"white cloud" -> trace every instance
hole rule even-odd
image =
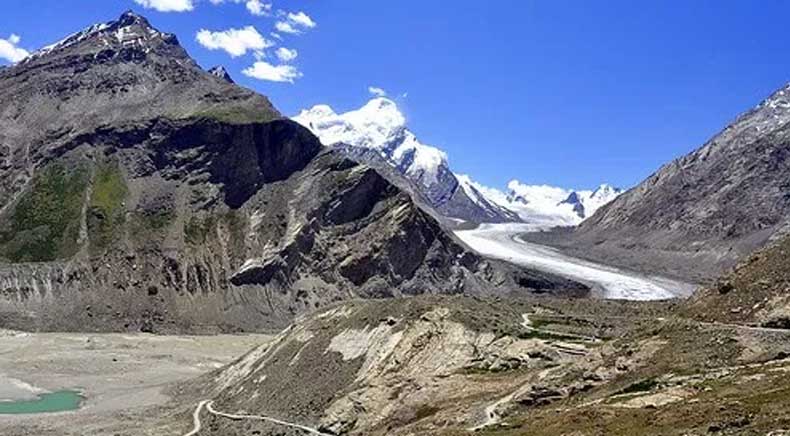
[[[29,55],[28,51],[17,46],[22,39],[16,34],[11,34],[8,39],[4,39],[0,38],[0,59],[4,59],[12,63],[15,63],[20,61]]]
[[[216,50],[220,49],[225,51],[233,57],[237,57],[246,54],[247,51],[261,51],[274,45],[274,43],[266,39],[252,26],[248,26],[241,29],[230,29],[218,32],[214,32],[203,29],[198,32],[195,39],[203,46],[211,50]]]
[[[270,15],[272,7],[272,3],[266,3],[261,0],[210,0],[211,4],[217,5],[228,2],[239,4],[244,3],[247,9],[252,15],[261,16],[266,16]]]
[[[264,3],[259,0],[248,0],[246,3],[246,7],[251,14],[258,16],[265,16],[270,14],[272,7],[272,3]]]
[[[298,54],[297,50],[293,49],[289,49],[284,47],[281,47],[276,50],[275,54],[276,54],[279,60],[285,63],[291,62],[297,58]]]
[[[299,34],[302,32],[301,31],[293,26],[289,23],[284,21],[278,21],[275,25],[275,27],[279,32],[289,34]]]
[[[193,0],[133,0],[138,4],[148,9],[154,9],[161,12],[178,12],[191,11],[194,7]]]
[[[252,66],[245,69],[241,72],[246,76],[262,80],[277,82],[281,82],[294,83],[295,79],[301,78],[304,75],[293,66],[287,65],[276,65],[276,66],[264,61],[257,61]]]
[[[270,36],[271,36],[276,39],[281,40],[283,39],[281,35],[278,33],[274,32],[270,32]]]
[[[284,19],[280,20],[275,24],[275,28],[280,32],[290,34],[301,34],[304,30],[313,28],[317,26],[315,21],[302,11],[295,13],[288,13],[284,15]]]
[[[288,20],[298,26],[306,28],[312,28],[316,27],[316,23],[305,13],[301,11],[297,13],[288,13],[287,18]]]
[[[387,96],[387,92],[383,89],[379,87],[371,86],[368,87],[368,92],[373,95],[377,97],[385,97]]]

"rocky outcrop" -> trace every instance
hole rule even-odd
[[[697,292],[684,306],[684,313],[697,319],[710,322],[722,322],[790,330],[790,248],[790,237],[784,235],[764,248],[750,255],[730,271],[711,285]]]
[[[223,66],[215,66],[207,71],[214,76],[219,78],[229,83],[233,84],[235,83],[230,75],[227,71]]]

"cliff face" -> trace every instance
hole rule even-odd
[[[265,98],[199,69],[173,37],[150,27],[144,18],[127,12],[116,21],[86,29],[0,73],[0,309],[3,325],[20,328],[69,330],[222,331],[280,328],[298,314],[337,300],[427,293],[508,292],[531,287],[582,295],[586,287],[552,276],[517,269],[483,260],[463,247],[405,193],[374,170],[324,148],[308,130],[278,115]]]

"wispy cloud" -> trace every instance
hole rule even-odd
[[[18,45],[22,39],[17,34],[11,34],[8,39],[4,39],[0,38],[0,59],[4,59],[12,63],[15,63],[20,61],[29,55],[28,51],[19,47]]]
[[[243,56],[248,51],[259,52],[275,45],[273,42],[266,39],[252,26],[248,26],[240,29],[231,28],[223,31],[213,32],[208,30],[202,29],[196,34],[196,40],[203,46],[210,50],[224,50],[233,57]]]
[[[386,91],[382,88],[373,86],[369,86],[368,88],[368,92],[373,95],[377,97],[385,97],[388,95]]]
[[[133,0],[138,4],[148,9],[154,9],[161,12],[182,12],[194,10],[194,4],[193,0]]]
[[[251,67],[246,68],[241,72],[246,76],[262,80],[277,82],[295,83],[293,82],[304,75],[296,68],[290,65],[273,65],[263,60],[255,62]]]
[[[296,13],[287,13],[287,19],[291,22],[299,26],[306,28],[312,28],[316,27],[316,24],[311,17],[310,17],[305,13],[300,11]]]
[[[275,27],[279,32],[289,34],[299,34],[302,32],[301,31],[289,23],[284,21],[278,21],[275,25]]]
[[[282,33],[293,34],[302,34],[305,30],[314,28],[318,25],[314,20],[305,13],[301,11],[296,13],[288,12],[290,13],[283,13],[283,19],[276,22],[275,26],[276,30]]]
[[[259,0],[247,0],[246,3],[246,7],[251,14],[258,16],[265,16],[270,15],[272,7],[272,3],[264,3]]]
[[[272,4],[265,2],[261,0],[210,0],[211,4],[217,5],[225,3],[245,4],[246,8],[252,15],[261,16],[267,16],[271,14]]]
[[[294,49],[289,49],[284,47],[280,47],[274,52],[280,61],[286,63],[290,62],[294,60],[298,57],[298,52]]]

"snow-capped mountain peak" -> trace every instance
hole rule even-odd
[[[618,196],[623,193],[623,190],[607,184],[601,184],[598,188],[587,196],[581,199],[585,210],[585,218],[590,216],[596,212],[601,207],[612,201]]]
[[[86,41],[96,41],[100,47],[119,46],[123,47],[132,46],[143,46],[153,40],[159,40],[168,43],[177,43],[175,35],[158,31],[150,25],[146,18],[131,11],[126,11],[116,20],[95,24],[79,32],[73,34],[59,41],[44,47],[32,53],[21,62],[28,62],[46,55]]]
[[[621,193],[623,193],[621,189],[614,187],[608,184],[602,184],[596,189],[595,189],[591,195],[591,198],[595,198],[604,200],[608,199],[609,201]]]
[[[384,158],[391,161],[400,171],[426,187],[436,183],[440,172],[447,167],[447,155],[437,148],[420,143],[414,134],[406,128],[406,120],[394,101],[384,97],[379,97],[371,100],[359,109],[339,114],[327,105],[317,105],[310,109],[301,111],[294,119],[317,135],[325,145],[343,144],[377,150]]]
[[[320,138],[325,145],[332,145],[341,143],[359,147],[376,148],[383,149],[389,146],[402,135],[405,128],[406,120],[393,101],[383,97],[373,99],[359,109],[337,114],[329,105],[318,105],[308,110],[304,110],[294,117],[294,120],[307,127]]]
[[[515,214],[485,200],[484,194],[474,193],[474,189],[458,180],[449,167],[447,154],[438,148],[421,143],[406,125],[406,118],[393,100],[377,96],[358,109],[339,114],[327,105],[318,105],[302,111],[293,119],[311,130],[326,146],[335,146],[358,159],[366,161],[371,159],[371,152],[389,164],[414,185],[435,209],[446,216],[478,222],[498,222],[519,220]]]
[[[516,180],[512,180],[507,184],[508,190],[507,194],[492,188],[486,188],[476,184],[478,191],[486,193],[487,198],[504,208],[517,212],[523,221],[542,227],[550,227],[558,225],[575,225],[595,213],[597,209],[614,199],[622,191],[607,184],[602,184],[595,190],[572,190],[546,185],[529,185]]]
[[[513,179],[509,184],[507,193],[481,185],[465,175],[453,174],[449,167],[447,154],[438,148],[419,142],[416,136],[407,128],[406,119],[393,100],[377,96],[358,109],[339,114],[329,106],[322,104],[302,111],[293,119],[309,129],[327,146],[337,146],[359,158],[372,151],[394,167],[407,179],[414,183],[437,210],[450,217],[480,222],[527,221],[546,227],[561,225],[575,225],[602,205],[614,198],[620,192],[606,184],[593,191],[574,191],[546,185],[527,185]]]

